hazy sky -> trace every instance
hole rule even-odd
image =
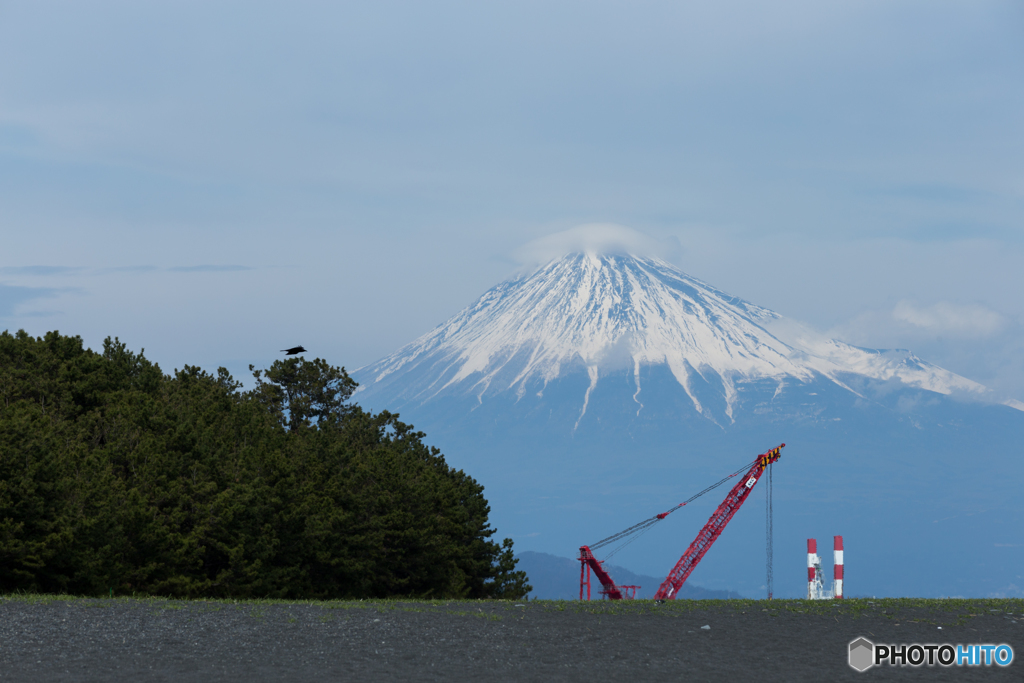
[[[526,244],[584,223],[617,223],[645,233],[680,268],[729,292],[862,346],[911,348],[927,359],[1024,401],[1024,4],[1007,2],[551,2],[89,2],[0,2],[0,328],[80,334],[94,348],[109,334],[145,351],[167,371],[187,363],[242,372],[248,364],[265,365],[295,343],[350,370],[377,359],[432,328],[517,269]]]

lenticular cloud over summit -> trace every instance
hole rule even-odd
[[[621,225],[606,223],[580,225],[568,230],[548,235],[533,241],[518,249],[515,255],[524,263],[530,265],[544,264],[572,253],[588,253],[600,255],[628,255],[661,258],[670,258],[681,248],[677,240],[658,240],[648,235]]]
[[[385,390],[405,406],[424,404],[447,397],[471,397],[477,405],[499,395],[512,395],[517,403],[542,398],[549,385],[571,375],[585,375],[574,429],[586,415],[591,396],[607,374],[630,377],[628,398],[640,412],[645,401],[645,376],[653,366],[668,371],[695,411],[714,421],[733,422],[744,403],[743,386],[770,388],[773,399],[793,387],[824,381],[858,396],[865,382],[895,383],[935,393],[987,396],[985,387],[919,359],[910,352],[869,350],[821,337],[771,311],[721,291],[657,258],[588,250],[556,258],[531,273],[502,282],[444,324],[391,355],[359,371],[366,396]],[[631,235],[617,228],[586,233],[592,244],[625,248]],[[562,233],[559,239],[568,240],[575,236]]]

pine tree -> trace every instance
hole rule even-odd
[[[389,412],[367,413],[349,400],[357,385],[344,370],[321,360],[289,359],[255,372],[256,386],[247,393],[222,367],[215,375],[189,365],[170,375],[114,338],[105,340],[102,355],[84,348],[81,339],[53,332],[36,339],[22,332],[0,334],[0,589],[101,594],[110,591],[179,596],[322,598],[417,596],[422,597],[521,598],[530,591],[524,572],[516,571],[511,540],[495,543],[482,486],[463,472],[450,468],[438,450],[423,443],[424,435]]]

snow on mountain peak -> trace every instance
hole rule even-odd
[[[480,402],[493,393],[512,392],[520,399],[529,387],[540,386],[538,393],[550,382],[575,369],[585,368],[591,384],[582,398],[581,418],[585,413],[590,394],[604,372],[632,368],[637,394],[641,391],[641,366],[666,365],[701,414],[705,409],[693,388],[695,379],[716,376],[724,389],[725,413],[732,420],[739,382],[763,380],[808,382],[821,375],[848,389],[844,375],[899,381],[910,386],[946,394],[954,392],[985,393],[985,387],[923,361],[908,352],[863,349],[819,336],[771,311],[727,294],[657,258],[578,252],[556,259],[530,273],[502,282],[445,323],[387,357],[359,371],[365,379],[361,391],[414,370],[418,380],[404,391],[406,399],[422,403],[449,391],[472,392]]]

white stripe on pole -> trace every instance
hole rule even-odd
[[[834,536],[834,597],[837,599],[843,599],[844,564],[843,559],[843,540],[842,536]]]

